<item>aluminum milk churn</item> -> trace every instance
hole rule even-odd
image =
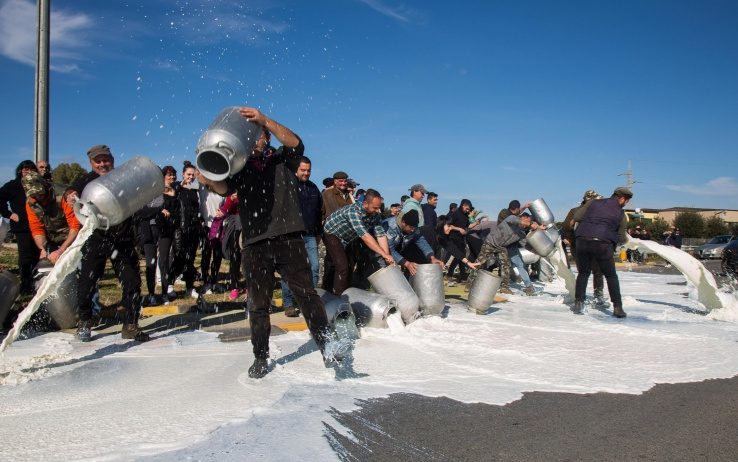
[[[198,141],[196,149],[196,164],[201,173],[207,178],[214,181],[222,181],[242,170],[263,130],[259,125],[247,121],[239,112],[239,107],[226,107],[214,120]]]
[[[150,202],[157,196],[162,194],[164,185],[162,171],[154,162],[144,156],[137,156],[117,168],[87,184],[82,192],[81,197],[75,202],[74,207],[75,214],[80,222],[84,223],[91,214],[95,214],[99,221],[98,227],[105,229],[121,223]]]

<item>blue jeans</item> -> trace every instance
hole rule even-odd
[[[509,248],[508,253],[511,263],[517,269],[525,287],[529,287],[532,283],[526,269],[519,251],[517,248]]]
[[[319,258],[317,241],[315,236],[304,235],[303,239],[311,268],[313,287],[317,287],[319,275]],[[283,307],[294,306],[294,299],[292,293],[289,289],[286,282],[282,278],[281,284]]]

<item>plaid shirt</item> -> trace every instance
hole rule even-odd
[[[385,235],[385,232],[381,224],[381,218],[380,214],[368,215],[364,209],[361,203],[355,203],[343,207],[332,213],[327,219],[324,225],[324,232],[334,235],[340,239],[344,247],[357,238],[360,238],[372,230],[375,239]]]

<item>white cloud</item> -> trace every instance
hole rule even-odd
[[[700,196],[734,196],[738,195],[738,183],[733,177],[719,177],[708,181],[702,185],[693,185],[689,184],[683,185],[667,185],[667,189],[674,191],[692,194]]]
[[[0,54],[14,60],[35,67],[36,51],[36,37],[37,9],[34,1],[28,0],[5,0],[0,7]],[[60,72],[70,72],[79,68],[74,61],[81,59],[81,50],[87,46],[83,33],[91,27],[92,22],[90,16],[80,13],[73,13],[52,9],[51,14],[51,69]]]
[[[381,14],[401,22],[407,23],[414,19],[419,18],[420,15],[418,11],[407,7],[403,5],[395,6],[389,6],[381,0],[358,0]]]

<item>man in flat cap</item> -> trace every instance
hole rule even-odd
[[[569,247],[571,255],[576,265],[576,252],[575,223],[573,217],[578,210],[591,200],[604,198],[594,190],[587,190],[584,194],[580,205],[570,210],[563,222],[561,230],[562,244]],[[596,304],[604,304],[604,277],[597,264],[593,264],[592,269],[594,284],[594,293]]]
[[[333,186],[327,189],[322,192],[322,205],[321,209],[322,223],[325,223],[329,216],[337,210],[343,207],[354,203],[353,197],[349,189],[349,176],[346,172],[338,171],[333,174]],[[332,291],[335,271],[335,267],[329,254],[327,252],[324,261],[323,289],[327,291]]]
[[[410,195],[408,199],[402,204],[402,208],[399,214],[400,218],[406,213],[412,210],[417,210],[419,217],[419,225],[420,227],[424,226],[424,216],[421,204],[421,202],[427,191],[424,185],[420,184],[415,184],[409,188]]]
[[[82,247],[82,259],[79,272],[78,289],[78,321],[77,336],[80,341],[87,342],[92,339],[92,316],[93,296],[97,289],[97,283],[104,273],[105,263],[109,259],[122,287],[122,304],[125,309],[124,322],[121,333],[123,338],[143,342],[148,341],[150,336],[138,326],[141,306],[141,281],[139,269],[139,259],[136,251],[133,218],[129,217],[120,224],[105,229],[97,228]],[[95,145],[88,150],[87,154],[92,171],[74,183],[65,193],[65,197],[72,206],[81,195],[87,184],[111,172],[114,168],[114,157],[109,147],[105,145]]]
[[[613,306],[613,316],[623,318],[627,315],[623,310],[618,278],[615,267],[613,254],[617,244],[626,242],[627,218],[622,208],[629,202],[633,195],[632,191],[625,187],[617,187],[609,199],[594,199],[584,204],[574,215],[573,220],[578,224],[575,231],[576,241],[576,259],[578,271],[576,283],[574,314],[581,314],[583,309],[588,279],[592,271],[592,266],[597,265],[606,279],[610,296]]]

